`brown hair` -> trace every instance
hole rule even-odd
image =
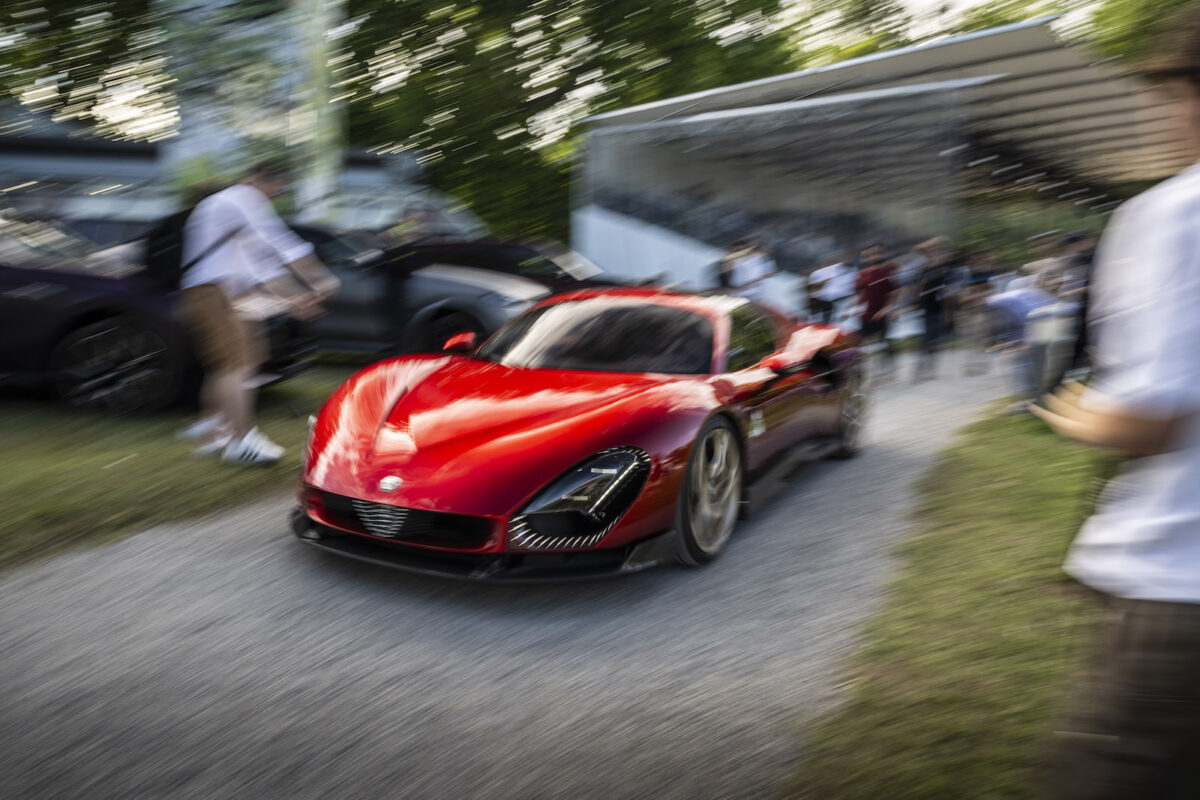
[[[1158,28],[1154,43],[1152,56],[1138,65],[1138,72],[1152,80],[1161,80],[1173,78],[1183,78],[1200,89],[1200,4],[1189,3],[1184,9],[1168,16]]]
[[[262,175],[275,180],[288,181],[292,176],[292,164],[285,156],[274,156],[261,159],[253,164],[249,173],[251,177]]]

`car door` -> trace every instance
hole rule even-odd
[[[754,303],[748,302],[733,308],[729,317],[729,343],[726,356],[726,374],[734,386],[732,401],[748,422],[745,441],[747,470],[753,476],[772,464],[795,443],[797,432],[795,419],[806,399],[807,377],[802,374],[782,377],[762,362],[782,348],[783,334],[770,314]]]
[[[334,235],[318,229],[297,227],[295,232],[314,245],[314,253],[341,282],[338,293],[324,303],[327,313],[308,325],[307,330],[319,340],[322,347],[331,349],[388,350],[394,343],[395,328],[389,306],[392,291],[390,271],[377,259],[359,262],[359,249]]]
[[[65,283],[64,277],[48,270],[12,267],[0,265],[0,373],[36,371],[42,369],[56,327],[62,320],[59,309],[75,301],[76,295]]]
[[[376,266],[325,262],[340,283],[339,291],[324,304],[328,312],[312,324],[311,330],[325,347],[355,349],[388,349],[393,343],[393,331],[390,326],[387,305],[389,276],[386,270]]]
[[[790,323],[784,325],[785,335],[784,351],[793,359],[803,362],[804,368],[796,374],[793,411],[789,424],[789,438],[798,444],[805,440],[830,436],[837,433],[840,417],[841,388],[832,362],[823,349],[835,343],[839,334],[834,330]]]

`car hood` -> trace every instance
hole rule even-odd
[[[391,409],[381,427],[377,451],[386,453],[438,449],[452,442],[457,449],[469,447],[481,440],[513,435],[525,429],[538,427],[600,407],[642,390],[656,381],[645,376],[518,369],[472,359],[452,360],[405,392]]]
[[[531,301],[543,298],[550,294],[546,287],[539,283],[521,276],[512,275],[497,271],[443,264],[435,264],[414,270],[414,274],[442,279],[477,289],[482,293],[489,292],[518,301]]]
[[[652,428],[651,417],[641,412],[671,403],[682,408],[681,397],[706,395],[704,380],[651,375],[519,369],[462,357],[417,356],[398,359],[369,368],[351,380],[331,399],[318,420],[306,458],[305,482],[327,491],[404,506],[468,514],[507,515],[545,483],[590,454],[609,446],[638,444],[639,432]],[[400,489],[383,493],[379,482],[386,477],[400,478]]]

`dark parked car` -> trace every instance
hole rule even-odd
[[[556,292],[573,291],[585,288],[615,287],[619,284],[601,277],[601,270],[578,254],[563,248],[536,248],[520,243],[489,241],[420,243],[401,246],[393,252],[423,266],[436,264],[476,268],[516,275],[538,282]]]
[[[297,234],[314,244],[316,254],[343,282],[337,296],[327,303],[328,313],[308,327],[325,349],[386,353],[436,351],[452,336],[470,331],[483,339],[537,301],[551,294],[556,285],[566,286],[568,272],[531,249],[520,246],[485,243],[409,246],[385,251],[369,234],[335,234],[315,226],[292,225]],[[544,280],[516,270],[520,261],[530,262],[529,271],[544,274]]]
[[[47,385],[71,405],[122,412],[159,410],[180,401],[194,399],[201,371],[188,337],[173,317],[171,298],[147,282],[141,274],[139,243],[99,250],[91,242],[50,222],[0,212],[0,373],[10,378]],[[258,377],[261,385],[277,382],[307,367],[316,345],[299,324],[282,315],[266,321],[271,352]]]

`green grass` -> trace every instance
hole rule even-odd
[[[1087,511],[1088,486],[1103,457],[1061,440],[1033,418],[1001,417],[972,425],[925,479],[916,533],[902,544],[903,565],[880,612],[866,627],[863,644],[850,670],[845,702],[828,718],[801,724],[802,761],[787,796],[820,800],[953,800],[1042,797],[1047,744],[1096,632],[1098,609],[1060,569],[1063,555]]]
[[[218,459],[198,460],[191,457],[192,443],[176,441],[175,433],[189,421],[184,411],[138,418],[118,418],[69,410],[49,402],[9,398],[0,399],[0,450],[6,467],[0,474],[3,512],[0,516],[0,567],[52,551],[69,543],[99,542],[158,523],[194,517],[282,492],[296,483],[307,418],[353,370],[352,366],[320,366],[283,384],[263,390],[258,399],[258,425],[268,436],[288,449],[281,463],[270,467],[231,467],[220,464]]]

